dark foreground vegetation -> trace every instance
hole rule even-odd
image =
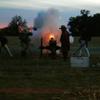
[[[72,100],[95,100],[99,100],[100,96],[100,65],[96,65],[97,62],[100,61],[100,57],[99,57],[96,55],[95,55],[91,57],[91,62],[92,62],[90,67],[86,68],[72,68],[70,65],[69,58],[66,62],[61,59],[56,59],[54,60],[47,57],[46,58],[42,57],[41,59],[37,57],[33,58],[31,58],[29,57],[24,59],[20,58],[10,58],[8,57],[0,58],[0,99],[2,99],[9,100],[7,99],[14,100],[28,100],[26,99],[33,100],[67,100],[65,99]],[[95,65],[96,66],[91,66],[93,65]]]
[[[42,59],[41,57],[40,59],[39,54],[37,55],[34,54],[32,57],[29,53],[29,55],[25,57],[24,58],[20,56],[19,45],[17,39],[17,38],[8,37],[9,42],[9,46],[13,52],[14,56],[13,58],[8,55],[3,50],[0,59],[0,99],[11,100],[28,100],[26,99],[33,100],[68,100],[99,100],[100,96],[100,55],[99,51],[94,51],[93,47],[94,48],[99,48],[99,38],[95,38],[90,42],[89,46],[91,49],[90,67],[84,68],[72,68],[70,65],[70,61],[69,59],[65,61],[60,57],[62,56],[55,58],[57,59],[52,59],[48,56],[43,55]],[[72,44],[71,51],[69,52],[73,52],[74,49],[78,47],[77,40],[75,37],[75,44]],[[12,43],[12,39],[14,39],[13,41]]]

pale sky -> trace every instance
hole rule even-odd
[[[61,9],[59,8],[68,8],[66,7],[75,8],[85,8],[89,9],[93,10],[91,9],[96,10],[100,10],[100,0],[0,0],[0,7],[16,8],[21,8],[26,9],[24,8],[31,9],[45,9],[53,7]]]
[[[64,23],[65,18],[70,17],[76,15],[74,16],[78,15],[80,10],[83,9],[90,10],[91,13],[100,13],[100,0],[0,0],[0,25],[7,24],[9,21],[10,23],[11,17],[12,17],[16,15],[17,14],[18,16],[18,14],[22,16],[28,20],[29,24],[32,24],[32,21],[33,19],[39,11],[46,10],[50,8],[54,8],[59,10],[61,12],[61,16],[62,16],[64,20],[63,21]]]

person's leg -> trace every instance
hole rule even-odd
[[[21,56],[24,56],[22,57],[26,56],[27,52],[27,48],[26,44],[23,43],[21,52]]]
[[[79,56],[82,56],[82,47],[79,51]]]
[[[90,53],[87,47],[85,47],[86,52],[88,56],[89,57],[90,57]]]
[[[65,61],[68,57],[68,51],[64,51],[62,52],[63,54],[63,58]]]
[[[1,53],[1,45],[0,47],[0,55]]]
[[[80,41],[80,45],[78,49],[73,53],[73,55],[80,56],[82,55],[83,43],[84,42]]]
[[[9,49],[7,44],[4,45],[4,46],[7,51],[11,57],[13,56],[10,50],[11,49]]]
[[[88,55],[88,57],[90,57],[90,53],[88,47],[88,41],[86,41],[86,51]]]

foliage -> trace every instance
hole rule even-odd
[[[22,100],[28,100],[26,99],[33,100],[57,100],[56,98],[60,98],[59,100],[100,100],[97,98],[100,98],[100,67],[80,68],[75,68],[69,67],[69,60],[65,62],[60,59],[53,60],[48,58],[42,58],[40,59],[35,57],[33,58],[23,58],[25,59],[19,58],[15,58],[17,57],[12,58],[8,58],[4,57],[6,58],[0,58],[0,78],[1,76],[0,82],[1,92],[2,90],[4,91],[0,93],[0,98],[6,98],[12,100],[19,100],[20,97],[21,99]],[[96,59],[100,59],[100,55],[98,58],[94,58],[96,61]],[[36,90],[36,93],[34,93],[34,90]],[[60,92],[56,90],[61,90],[61,92]],[[12,92],[11,93],[12,90],[16,90]],[[53,89],[54,91],[51,90]],[[45,96],[40,96],[43,95]],[[5,92],[4,90],[5,88]],[[42,93],[41,91],[42,89]]]
[[[10,36],[8,35],[13,36],[17,36],[19,32],[19,29],[18,29],[21,24],[21,27],[26,28],[28,28],[26,20],[24,19],[20,16],[17,16],[17,15],[13,17],[11,21],[8,25],[9,26],[0,30],[0,35],[5,35]]]
[[[14,32],[15,33],[19,33],[19,29],[18,29],[20,25],[25,28],[27,27],[27,23],[25,19],[21,19],[23,18],[20,16],[16,16],[18,15],[14,16],[8,26],[12,32],[13,33]]]
[[[70,17],[68,25],[70,27],[69,30],[72,34],[76,36],[77,35],[81,35],[79,34],[83,33],[90,36],[100,36],[99,32],[100,34],[100,27],[99,29],[100,23],[100,14],[96,13],[98,14],[94,14],[93,16],[88,15],[90,14],[90,11],[86,10],[81,10],[80,13],[80,15],[75,17]]]

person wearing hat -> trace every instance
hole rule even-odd
[[[65,61],[68,56],[68,52],[70,49],[69,35],[69,32],[68,32],[66,27],[63,25],[58,29],[61,29],[61,33],[62,31],[60,39],[61,45],[61,51],[64,59]]]

